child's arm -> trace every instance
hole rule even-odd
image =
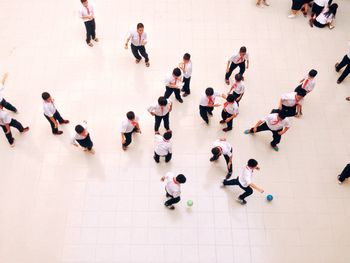
[[[260,192],[261,193],[265,192],[264,191],[263,189],[258,187],[258,186],[253,183],[252,183],[248,185],[250,186],[250,187]]]
[[[131,37],[131,35],[128,35],[130,36],[126,39],[125,48],[126,49],[128,49],[128,44]]]
[[[124,133],[121,133],[122,143],[123,145],[125,142],[125,138]]]
[[[281,110],[282,108],[282,98],[281,100],[280,98],[279,105],[278,109]]]
[[[230,117],[225,120],[226,124],[227,123],[233,119],[239,114],[237,113],[238,114],[234,114]]]
[[[235,100],[238,101],[239,101],[243,95],[245,93],[241,93],[240,96]]]
[[[8,77],[8,73],[5,73],[5,75],[4,73],[1,81],[2,85],[5,85],[6,80]]]
[[[231,61],[229,60],[227,63],[226,73],[227,72],[229,72],[229,69]]]
[[[301,105],[299,104],[297,104],[296,110],[297,108],[297,113],[295,117],[299,118],[301,115],[300,111],[301,113]]]
[[[282,134],[286,133],[289,128],[290,127],[286,127],[281,131],[277,133],[280,135],[284,135]]]
[[[4,133],[9,134],[11,132],[10,128],[10,124],[5,124],[6,130],[8,130]]]
[[[253,129],[253,132],[256,133],[257,129],[257,127],[261,125],[263,122],[262,120],[259,120],[256,124]]]

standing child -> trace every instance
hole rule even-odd
[[[169,209],[172,210],[176,209],[175,208],[173,204],[178,203],[180,200],[181,188],[181,184],[184,184],[186,181],[186,177],[182,174],[178,174],[176,177],[172,172],[168,172],[166,175],[161,177],[161,181],[164,182],[165,180],[166,184],[165,189],[166,193],[166,197],[169,199],[163,204]]]
[[[5,73],[2,78],[0,86],[0,104],[6,109],[15,113],[17,113],[17,109],[10,103],[5,100],[2,95],[1,92],[2,91],[5,89],[5,83],[8,77],[8,73]]]
[[[282,95],[279,104],[279,110],[281,110],[285,112],[287,117],[291,117],[295,116],[296,117],[300,117],[301,115],[301,108],[304,100],[302,99],[304,98],[306,94],[306,90],[302,89],[298,89],[297,92],[293,92],[287,93]]]
[[[91,140],[90,135],[87,129],[87,122],[85,121],[83,121],[83,125],[79,125],[75,126],[75,132],[76,132],[72,139],[72,144],[77,147],[80,145],[84,150],[92,154],[96,153],[95,152],[92,148],[93,148],[93,143]]]
[[[166,132],[171,132],[169,125],[169,114],[172,110],[172,104],[171,100],[166,98],[162,96],[158,98],[158,103],[150,106],[147,110],[149,111],[151,115],[155,117],[155,124],[154,129],[156,134],[159,134],[159,128],[162,120],[163,120],[164,128],[168,131]]]
[[[238,105],[235,99],[234,95],[231,94],[227,96],[226,101],[224,104],[224,106],[221,114],[222,118],[222,121],[221,119],[220,124],[222,124],[227,123],[227,127],[222,130],[225,132],[232,130],[233,119],[238,115]]]
[[[140,127],[138,122],[139,118],[135,116],[134,112],[133,111],[129,111],[126,115],[127,119],[126,119],[123,121],[120,129],[122,141],[122,149],[125,150],[126,150],[129,145],[131,144],[132,140],[132,135],[134,132],[141,133]]]
[[[249,129],[244,132],[246,134],[254,134],[258,132],[269,130],[272,132],[273,136],[273,140],[270,144],[272,148],[276,151],[279,151],[279,147],[276,145],[280,143],[281,137],[290,128],[290,124],[289,120],[286,116],[285,112],[280,110],[278,113],[272,113],[267,116],[263,119],[258,121],[255,126]]]
[[[183,103],[180,92],[181,75],[181,71],[179,68],[175,68],[172,73],[172,74],[167,75],[165,80],[166,90],[164,96],[165,98],[169,98],[172,94],[174,91],[176,99],[181,103]]]
[[[53,134],[60,135],[64,132],[59,130],[58,129],[58,123],[61,124],[68,124],[69,122],[68,120],[64,120],[61,116],[59,112],[58,112],[54,103],[54,101],[50,94],[48,92],[44,92],[42,93],[43,105],[43,109],[45,118],[49,121],[52,131]]]
[[[231,87],[229,92],[227,93],[229,94],[232,92],[233,95],[235,100],[239,106],[239,103],[244,94],[245,90],[244,79],[242,75],[240,74],[236,74],[235,77],[235,81]]]
[[[141,60],[143,56],[145,59],[145,63],[146,67],[150,66],[148,54],[147,54],[145,46],[147,43],[147,35],[144,31],[144,26],[141,22],[137,24],[137,29],[136,31],[132,31],[126,41],[125,45],[125,49],[128,49],[128,44],[130,39],[131,41],[131,49],[132,53],[136,59],[136,61],[134,61],[138,64]]]
[[[91,43],[91,39],[97,42],[99,41],[97,37],[95,32],[96,28],[94,13],[94,9],[92,5],[88,3],[88,0],[81,0],[82,6],[80,10],[80,18],[83,19],[85,25],[86,31],[86,43],[91,47],[93,47],[93,44]]]
[[[228,172],[226,176],[226,179],[230,178],[232,174],[232,147],[230,143],[225,140],[227,139],[221,138],[215,141],[214,140],[213,146],[214,146],[211,151],[213,155],[210,159],[211,162],[215,161],[222,155],[223,155],[227,165]]]
[[[225,77],[225,81],[228,86],[230,83],[229,79],[232,73],[236,67],[239,67],[239,74],[243,75],[245,71],[245,69],[248,69],[249,65],[249,54],[248,56],[247,50],[245,46],[241,47],[238,54],[236,55],[234,55],[228,60],[227,65]],[[247,61],[247,66],[246,64]]]
[[[218,107],[221,105],[219,104],[215,104],[215,101],[216,97],[220,96],[224,98],[226,97],[218,92],[215,92],[213,88],[210,87],[205,90],[205,94],[203,94],[200,100],[199,111],[200,115],[204,121],[208,124],[209,124],[209,120],[208,115],[213,115],[212,110],[213,112],[214,107]]]
[[[336,63],[335,66],[335,67],[336,72],[339,72],[342,68],[346,66],[345,70],[343,72],[339,78],[338,77],[337,83],[339,84],[347,77],[350,72],[350,49],[349,52],[345,55],[340,63]],[[350,41],[349,39],[348,44],[350,47]]]
[[[23,127],[22,124],[15,119],[11,118],[9,115],[9,113],[3,110],[3,107],[0,103],[0,125],[3,130],[8,141],[11,147],[14,147],[15,140],[12,135],[10,126],[11,127],[15,127],[20,133],[23,133],[29,131],[29,127]]]
[[[258,166],[258,162],[254,159],[249,159],[247,165],[243,169],[240,175],[235,179],[229,180],[225,179],[223,182],[223,186],[232,185],[238,185],[243,191],[244,189],[244,193],[240,195],[237,199],[237,201],[243,205],[244,205],[248,202],[244,199],[253,194],[253,188],[263,194],[264,190],[260,188],[253,183],[252,182],[252,177],[254,170],[261,170]]]
[[[172,144],[170,141],[172,134],[171,132],[167,132],[162,136],[158,134],[155,135],[155,140],[154,157],[153,157],[156,162],[159,163],[160,157],[165,157],[165,161],[166,163],[170,161],[172,157]]]
[[[185,93],[181,96],[185,97],[189,95],[190,95],[190,83],[192,72],[192,66],[191,57],[189,53],[185,53],[183,57],[183,62],[180,63],[179,66],[183,73],[183,82],[184,84],[182,90]]]

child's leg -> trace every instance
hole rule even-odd
[[[19,132],[23,132],[24,130],[24,128],[21,123],[14,119],[12,119],[9,125],[16,128]]]
[[[183,80],[184,84],[183,86],[183,90],[185,94],[190,94],[190,83],[191,77],[187,78],[184,77]]]
[[[142,57],[143,56],[145,59],[146,64],[149,60],[148,54],[146,52],[145,46],[139,46],[139,50]]]
[[[245,188],[241,187],[245,192],[239,196],[239,199],[244,200],[245,200],[245,198],[253,194],[253,189],[249,186]]]
[[[13,139],[11,131],[8,133],[6,133],[7,131],[5,126],[1,125],[1,129],[2,128],[9,143],[11,146],[14,142],[14,137]]]
[[[17,110],[12,104],[8,102],[4,99],[1,101],[1,104],[4,108],[8,110],[16,113],[17,111]]]
[[[164,116],[163,117],[163,121],[164,127],[167,131],[170,130],[169,123],[169,113],[168,113]]]
[[[209,124],[209,121],[207,113],[207,107],[201,106],[200,104],[199,109],[200,115],[204,121],[208,124]]]
[[[129,146],[131,144],[132,140],[132,132],[128,133],[124,133],[125,139],[125,143],[122,145],[125,147]]]
[[[225,74],[225,80],[229,80],[230,77],[233,71],[238,65],[232,62],[231,63],[229,70],[230,71]]]
[[[180,90],[181,89],[173,89],[173,91],[177,100],[181,102],[183,101],[181,97]]]
[[[243,62],[238,65],[240,69],[239,73],[240,75],[241,73],[242,77],[245,71],[245,61]]]
[[[58,132],[58,128],[55,128],[55,124],[53,123],[49,117],[44,114],[44,117],[49,121],[51,128],[53,134],[56,134]]]
[[[55,120],[56,120],[61,124],[65,123],[64,122],[64,120],[58,111],[56,109],[56,111],[53,116]]]
[[[165,161],[166,163],[170,161],[172,157],[172,155],[173,154],[169,153],[165,156]]]
[[[167,200],[164,204],[166,206],[170,206],[174,204],[179,202],[180,200],[180,196],[175,198],[171,196],[171,198]]]
[[[91,36],[93,40],[96,38],[96,31],[95,33],[96,29],[96,25],[95,20],[96,19],[91,20]]]
[[[159,163],[160,157],[155,151],[154,153],[154,157],[153,157],[156,162]]]
[[[164,94],[164,97],[168,98],[172,95],[173,91],[173,89],[169,87],[166,87],[166,90]]]
[[[87,22],[84,22],[86,29],[86,42],[88,45],[91,41],[91,28],[90,21],[85,21]]]
[[[223,185],[226,185],[224,186],[229,185],[239,185],[238,178],[234,178],[236,179],[226,180],[224,180],[223,183]]]
[[[138,48],[132,44],[131,45],[131,49],[132,53],[138,62],[139,61],[143,58],[139,55],[138,51]]]
[[[229,156],[225,155],[224,154],[224,159],[225,159],[227,166],[229,163]],[[232,172],[232,163],[229,168],[228,166],[228,173],[231,174]]]
[[[161,122],[162,118],[162,116],[155,116],[155,127],[154,125],[155,132],[158,132]]]
[[[282,131],[280,130],[278,131],[272,131],[273,135],[273,141],[270,143],[272,147],[276,147],[277,145],[278,144],[279,144],[281,139],[281,135],[278,134],[279,131]]]
[[[341,75],[338,79],[338,83],[342,82],[348,75],[350,72],[350,64],[348,64],[345,69]]]
[[[336,64],[336,70],[338,71],[342,69],[342,68],[350,63],[350,60],[347,55],[345,55],[342,60],[341,62]]]
[[[342,172],[339,176],[339,181],[342,182],[345,180],[350,177],[350,162],[343,170]]]

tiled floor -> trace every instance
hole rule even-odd
[[[4,96],[19,108],[17,119],[31,127],[30,133],[21,136],[14,131],[18,143],[14,149],[9,148],[4,136],[0,135],[0,263],[113,263],[144,262],[291,263],[299,262],[350,263],[347,251],[350,244],[350,184],[337,185],[336,176],[350,159],[349,120],[350,104],[343,99],[350,94],[349,79],[340,85],[335,84],[338,75],[332,66],[348,51],[350,0],[337,0],[339,7],[335,30],[309,28],[306,18],[287,19],[290,1],[270,0],[271,7],[256,8],[253,0],[209,1],[132,0],[126,1],[99,0],[95,2],[97,31],[101,41],[92,49],[84,44],[84,27],[77,15],[79,1],[35,0],[31,1],[1,0],[0,5],[0,73],[10,72]],[[181,104],[175,102],[171,118],[174,154],[171,164],[155,164],[152,158],[153,136],[153,120],[145,108],[164,92],[163,79],[179,62],[185,52],[191,52],[193,63],[192,94]],[[226,61],[242,45],[246,45],[251,56],[251,65],[246,74],[247,91],[241,103],[240,114],[231,133],[223,134],[219,121],[220,109],[215,111],[209,127],[203,125],[198,113],[199,96],[210,85],[223,92],[228,89],[223,80]],[[293,119],[292,127],[282,139],[278,154],[269,148],[270,134],[260,134],[254,137],[244,135],[243,131],[275,107],[281,94],[292,90],[311,67],[319,71],[316,89],[307,97],[302,119]],[[270,204],[258,192],[249,198],[246,207],[233,201],[241,190],[231,188],[223,189],[219,187],[225,173],[224,161],[214,164],[209,162],[211,143],[220,136],[226,137],[234,147],[234,173],[252,156],[259,161],[262,170],[254,176],[256,183],[275,196]],[[142,20],[149,37],[148,51],[151,59],[151,68],[135,64],[130,52],[123,49],[126,32]],[[159,178],[167,171],[183,172],[189,180],[183,187],[182,201],[173,212],[163,208],[164,190]],[[73,124],[63,127],[64,135],[53,137],[43,116],[40,93],[47,90],[55,97],[59,110]],[[127,152],[121,151],[119,128],[122,119],[127,110],[133,110],[140,116],[143,133],[134,137],[134,142]],[[73,125],[87,119],[96,149],[96,155],[85,154],[69,144],[69,139]],[[188,199],[195,201],[192,209],[185,206]]]

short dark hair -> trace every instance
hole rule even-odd
[[[166,98],[163,96],[162,96],[158,98],[158,104],[162,106],[166,106],[168,102]]]
[[[43,92],[42,95],[42,99],[45,100],[49,99],[51,97],[49,93],[47,92]]]
[[[235,80],[238,81],[242,81],[243,80],[243,76],[242,75],[238,73],[238,74],[235,75]]]
[[[243,46],[241,47],[239,52],[246,53],[247,50],[245,46]]]
[[[180,174],[176,176],[176,181],[181,184],[185,183],[186,181],[186,177],[182,174]]]
[[[258,164],[258,162],[254,159],[249,159],[247,165],[252,168],[255,168]]]
[[[189,53],[185,53],[183,57],[184,60],[190,60],[191,56]]]
[[[176,68],[174,69],[172,74],[176,76],[177,77],[181,76],[181,70],[178,68]]]
[[[87,1],[88,0],[81,0],[81,3],[83,3]]]
[[[279,110],[278,115],[281,119],[285,119],[287,116],[287,114],[285,110]]]
[[[297,95],[304,97],[306,94],[307,93],[306,90],[302,89],[298,89],[297,91]]]
[[[79,134],[82,134],[80,133],[84,132],[85,129],[84,128],[82,125],[76,125],[75,127],[75,131]]]
[[[310,70],[308,75],[311,77],[315,77],[317,74],[318,73],[317,70],[313,69],[311,70]]]
[[[144,28],[144,27],[143,23],[138,23],[137,25],[137,29]]]
[[[214,156],[215,154],[215,156],[220,154],[220,149],[218,147],[214,147],[214,149],[213,147],[211,151]]]
[[[163,136],[165,140],[170,140],[172,137],[172,132],[165,132]]]
[[[229,94],[226,99],[228,103],[229,102],[234,102],[235,100],[235,96],[233,94]]]
[[[210,87],[209,87],[205,90],[205,94],[208,96],[212,96],[214,93],[214,89]]]
[[[129,111],[129,113],[128,111],[126,115],[129,120],[131,120],[135,119],[135,115],[133,111]]]

